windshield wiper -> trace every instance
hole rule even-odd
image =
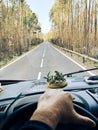
[[[64,75],[64,76],[71,77],[72,77],[73,74],[76,74],[85,72],[89,71],[98,70],[98,67],[95,68],[83,70],[80,70],[78,71],[65,74]]]

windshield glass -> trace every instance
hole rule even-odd
[[[41,79],[49,73],[54,73],[55,70],[63,73],[64,74],[77,71],[91,68],[98,67],[98,0],[0,0],[0,80],[24,80]],[[76,74],[76,75],[98,75],[98,70],[95,71]]]

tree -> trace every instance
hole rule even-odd
[[[50,11],[50,18],[52,23],[52,27],[51,31],[55,32],[56,35],[53,35],[55,36],[51,38],[53,39],[57,39],[57,37],[60,39],[58,44],[58,41],[57,42],[58,45],[63,46],[69,49],[75,50],[76,51],[80,53],[83,53],[89,56],[93,56],[92,49],[94,50],[94,47],[98,47],[97,43],[98,37],[98,17],[98,0],[61,0],[56,0],[51,10]],[[54,41],[56,40],[52,40]]]
[[[29,50],[30,49],[29,46],[31,46],[31,41],[33,36],[33,32],[37,30],[38,23],[38,19],[36,15],[30,8],[27,4],[25,0],[4,0],[0,1],[0,58],[1,60],[5,58],[7,59],[11,58],[16,55],[20,55],[25,51]]]

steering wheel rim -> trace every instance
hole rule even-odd
[[[27,120],[29,120],[34,111],[34,112],[37,106],[37,102],[29,103],[29,104],[27,104],[19,108],[18,110],[17,110],[9,116],[8,116],[4,123],[2,124],[2,127],[1,130],[6,130],[7,129],[7,130],[10,130],[11,125],[16,125],[17,123],[16,123],[18,119],[18,122],[21,121],[20,123],[23,123],[21,124],[21,127],[23,124],[26,123]],[[81,111],[83,115],[87,116],[87,117],[91,118],[93,120],[96,122],[96,125],[97,125],[96,127],[98,126],[98,119],[92,113],[85,109],[86,109],[74,103],[73,104],[76,111]],[[21,116],[21,113],[23,115],[24,113],[27,113],[29,111],[29,114],[28,117],[27,116],[24,116],[25,118],[23,122],[22,121],[21,119],[20,116]],[[16,128],[12,130],[17,130],[19,128],[18,126],[12,128]],[[32,111],[29,111],[30,110],[32,109]],[[20,117],[20,120],[19,120]],[[20,125],[20,124],[17,124]],[[29,118],[27,119],[27,118]],[[15,121],[13,122],[13,121]],[[79,112],[78,112],[79,113]],[[23,117],[22,117],[23,118]],[[17,127],[18,127],[18,128]]]
[[[83,115],[88,117],[96,122],[97,125],[98,123],[98,118],[96,117],[90,112],[84,108],[74,103],[73,102],[74,106],[74,109],[78,112],[79,109],[82,110],[82,113],[79,113]],[[84,114],[85,112],[85,115]]]

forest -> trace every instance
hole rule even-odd
[[[51,30],[43,37],[47,37],[48,40],[55,44],[73,51],[98,59],[98,0],[54,0],[54,3],[50,11],[49,15],[51,23]],[[32,47],[33,46],[38,44],[42,42],[43,41],[42,39],[43,35],[41,31],[41,27],[39,23],[38,18],[35,12],[32,11],[29,6],[26,2],[26,0],[0,0],[0,62],[3,60],[9,60],[16,56],[19,56],[25,52],[29,51]]]
[[[66,48],[86,55],[98,59],[98,0],[55,0],[55,2],[50,11],[50,18],[52,25],[51,31],[47,34],[48,39],[55,44]]]
[[[29,6],[26,2],[25,0],[0,0],[0,61],[5,60],[11,59],[15,56],[18,56],[22,54],[22,53],[27,51],[31,49],[32,45],[39,44],[41,41],[42,43],[41,31],[41,27],[40,27],[37,15],[33,12],[32,11]]]

